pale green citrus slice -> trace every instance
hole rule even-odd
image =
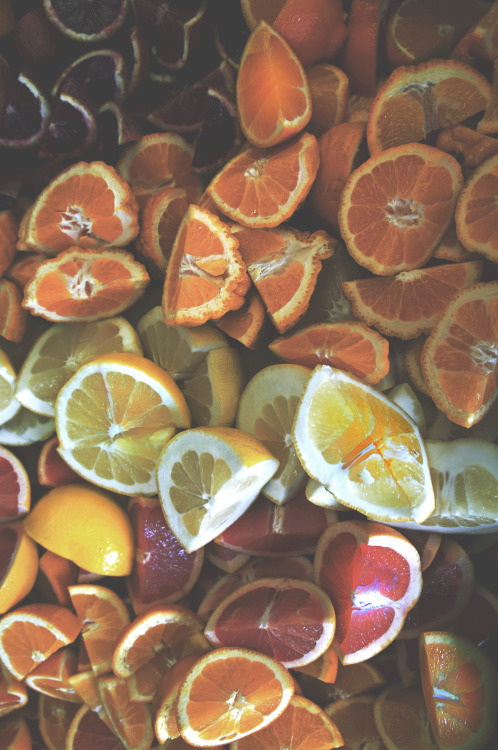
[[[162,451],[157,464],[157,482],[160,500],[169,526],[175,535],[189,553],[210,542],[243,514],[278,468],[278,461],[262,443],[252,436],[237,429],[224,427],[206,427],[185,430],[174,437]]]
[[[222,332],[209,322],[196,327],[170,326],[165,323],[161,306],[155,306],[138,321],[137,328],[146,356],[155,362],[170,373],[175,380],[180,380],[193,374],[208,352],[214,349],[228,346],[226,338]]]
[[[20,402],[15,397],[16,373],[6,353],[0,350],[0,426],[8,421],[20,410],[21,406]]]
[[[253,435],[264,444],[279,461],[279,469],[262,491],[264,495],[277,504],[282,504],[292,497],[299,489],[304,487],[307,477],[297,455],[292,438],[292,427],[299,400],[312,370],[299,364],[279,364],[266,367],[254,375],[245,388],[240,399],[237,415],[237,427]]]
[[[55,430],[55,423],[53,418],[40,415],[33,412],[21,406],[20,410],[9,420],[0,427],[0,445],[15,446],[23,446],[30,445],[36,442],[45,440],[51,436]]]
[[[297,454],[309,475],[316,479],[342,503],[363,513],[372,519],[391,522],[424,521],[434,509],[434,494],[425,450],[417,427],[406,413],[381,393],[341,371],[322,364],[314,369],[305,388],[296,413],[293,436]]]
[[[159,453],[178,428],[190,426],[190,414],[184,398],[172,377],[156,364],[138,354],[116,353],[99,357],[82,366],[62,388],[56,400],[55,408],[56,426],[60,444],[59,452],[72,469],[88,481],[115,492],[126,494],[154,494],[157,490],[155,470]]]
[[[106,320],[84,323],[62,323],[53,325],[39,337],[28,354],[19,373],[15,393],[16,397],[26,408],[46,416],[54,416],[55,411],[54,404],[60,389],[78,369],[82,365],[103,354],[122,351],[142,354],[141,345],[137,334],[129,322],[122,317],[114,317]]]
[[[241,360],[238,351],[230,347],[224,347],[210,350],[190,378],[185,379],[182,385],[182,390],[192,415],[193,423],[197,426],[231,426],[234,422],[240,397],[245,381]]]

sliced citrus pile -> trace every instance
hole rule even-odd
[[[33,276],[24,289],[23,307],[35,315],[39,315],[51,321],[60,322],[82,321],[87,322],[98,320],[116,315],[132,305],[144,292],[149,282],[149,276],[144,266],[136,261],[130,253],[115,249],[100,249],[96,250],[74,246],[58,254],[56,258],[45,261],[38,266]]]
[[[271,148],[261,149],[252,147],[244,149],[221,169],[209,184],[207,192],[221,212],[244,226],[255,227],[270,227],[277,226],[290,217],[310,190],[320,162],[316,138],[306,132],[289,141]]]
[[[50,255],[54,255],[75,245],[88,248],[104,246],[124,247],[138,235],[138,207],[129,186],[116,172],[113,168],[102,162],[81,162],[67,168],[49,183],[39,195],[31,208],[21,239],[28,248]]]
[[[255,499],[262,488],[278,469],[278,461],[264,444],[249,434],[233,428],[215,427],[188,429],[180,433],[166,445],[160,456],[157,467],[157,482],[161,501],[168,524],[187,551],[191,552],[211,541],[237,519]]]
[[[190,415],[184,398],[171,376],[156,364],[135,354],[120,353],[101,356],[82,366],[60,391],[55,406],[57,429],[60,444],[59,453],[75,471],[86,479],[102,487],[129,495],[135,492],[153,493],[156,489],[155,470],[158,456],[163,447],[179,427],[187,427],[190,423]]]
[[[297,453],[306,471],[328,489],[341,503],[354,508],[377,520],[386,521],[424,520],[434,510],[434,495],[425,451],[417,428],[405,412],[391,402],[385,396],[343,372],[321,364],[315,368],[303,393],[296,415],[293,432],[293,437]]]
[[[422,351],[421,362],[423,376],[430,394],[437,406],[455,423],[468,427],[479,421],[491,407],[498,394],[497,383],[497,366],[498,336],[496,311],[498,304],[498,282],[477,283],[456,293],[436,323]]]
[[[23,464],[16,455],[6,448],[0,446],[0,522],[15,520],[30,510],[31,502],[31,485],[29,477]]]
[[[178,230],[167,269],[163,297],[163,312],[166,323],[173,325],[199,325],[213,318],[219,318],[227,311],[241,307],[250,282],[246,272],[246,268],[238,250],[238,240],[229,232],[229,227],[211,213],[196,206],[190,206]]]
[[[474,170],[459,196],[455,216],[458,237],[467,250],[477,252],[494,262],[498,262],[498,209],[496,203],[496,196],[498,188],[498,153],[483,162]]]
[[[45,416],[54,416],[56,398],[61,388],[80,367],[98,356],[107,353],[127,351],[138,355],[142,353],[139,339],[133,327],[122,316],[89,323],[76,323],[55,324],[41,334],[25,358],[16,383],[16,399],[27,408]]]
[[[269,347],[275,354],[284,360],[312,368],[319,364],[327,364],[350,373],[354,375],[367,384],[373,385],[379,382],[389,371],[389,346],[388,341],[364,324],[354,321],[323,323],[301,328],[297,331],[272,341]]]
[[[389,275],[423,266],[429,259],[450,223],[463,180],[460,166],[454,158],[433,147],[420,144],[411,143],[393,148],[371,157],[352,173],[342,191],[339,210],[339,222],[341,233],[350,253],[359,264],[380,275]]]
[[[483,268],[481,261],[447,264],[405,271],[390,277],[380,277],[344,282],[343,287],[346,296],[350,299],[355,316],[369,325],[374,326],[385,335],[398,337],[404,339],[413,339],[423,333],[428,334],[432,331],[435,321],[445,310],[451,299],[457,291],[480,281]]]

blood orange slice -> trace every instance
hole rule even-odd
[[[67,750],[81,750],[85,747],[92,746],[102,748],[102,750],[123,750],[124,747],[121,741],[109,727],[103,721],[96,710],[92,710],[88,705],[84,705],[79,708],[72,721],[68,729],[66,740],[66,746]]]
[[[325,652],[331,645],[335,630],[335,613],[328,596],[313,583],[285,578],[263,578],[242,586],[224,598],[209,617],[204,633],[209,642],[215,647],[230,646],[240,646],[269,655],[288,668],[301,666],[311,663]]]
[[[402,627],[408,612],[416,604],[422,589],[422,581],[419,556],[415,547],[398,532],[378,523],[365,521],[344,521],[331,525],[322,535],[318,543],[315,555],[315,580],[331,598],[336,614],[336,640],[339,658],[343,664],[351,664],[365,660],[378,653],[396,638]]]

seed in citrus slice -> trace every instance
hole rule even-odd
[[[484,264],[479,261],[462,262],[404,271],[394,276],[363,279],[343,283],[343,290],[351,302],[354,315],[368,325],[374,326],[385,335],[408,339],[415,338],[422,333],[428,334],[432,331],[435,321],[445,310],[451,299],[457,291],[480,281]]]
[[[135,530],[137,549],[133,570],[127,580],[128,591],[135,614],[140,614],[150,607],[177,601],[190,592],[200,575],[204,559],[204,550],[200,549],[192,553],[187,553],[166,523],[160,502],[157,498],[135,496],[129,501],[128,512]]]
[[[105,724],[98,712],[85,704],[80,707],[73,718],[67,732],[65,749],[70,750],[81,750],[89,746],[102,748],[102,750],[123,750],[124,745],[111,728]]]
[[[0,445],[4,445],[17,447],[30,445],[39,441],[43,441],[52,436],[55,430],[55,423],[53,418],[37,414],[21,406],[14,416],[0,426]]]
[[[434,495],[426,455],[418,429],[405,412],[390,401],[387,397],[343,372],[325,365],[319,365],[314,369],[306,386],[296,413],[293,431],[294,442],[299,459],[309,475],[316,479],[342,503],[380,521],[424,521],[434,509]]]
[[[177,232],[188,206],[185,189],[175,187],[166,187],[147,198],[143,206],[140,232],[137,241],[137,248],[141,254],[147,261],[151,261],[156,269],[161,272],[165,272]]]
[[[256,498],[262,488],[278,469],[278,461],[261,442],[249,434],[233,428],[206,427],[187,430],[180,433],[166,445],[159,458],[157,469],[157,480],[160,500],[169,526],[188,552],[192,552],[211,541],[241,516]]]
[[[5,352],[0,349],[0,425],[10,420],[20,410],[21,405],[14,396],[17,376],[14,368],[9,358]]]
[[[0,663],[0,718],[4,718],[3,717],[27,704],[28,700],[28,692],[24,683],[16,679],[2,663]]]
[[[322,266],[322,261],[332,256],[338,241],[323,231],[318,231],[310,235],[292,228],[277,227],[273,229],[235,228],[233,232],[239,243],[239,251],[252,281],[263,301],[271,320],[279,332],[283,333],[294,325],[306,312]]]
[[[411,143],[391,148],[371,157],[352,173],[342,190],[338,216],[341,233],[350,253],[359,264],[380,275],[391,275],[423,266],[431,256],[450,223],[463,180],[462,172],[457,160],[433,147],[422,144]]]
[[[233,646],[245,647],[272,657],[288,668],[301,666],[312,662],[327,650],[331,644],[335,630],[335,614],[329,597],[314,584],[307,581],[284,578],[262,578],[246,584],[224,598],[209,617],[204,632],[207,639],[214,647]]]
[[[435,750],[423,693],[419,687],[407,687],[400,685],[394,685],[383,691],[376,699],[374,705],[374,720],[380,735],[388,750]]]
[[[477,252],[493,262],[498,262],[498,232],[496,228],[498,224],[498,210],[495,199],[498,188],[498,153],[482,162],[471,174],[459,196],[455,212],[455,220],[458,237],[467,250]]]
[[[131,570],[135,549],[131,522],[125,511],[106,493],[89,485],[73,484],[54,488],[40,498],[36,505],[23,522],[25,530],[35,541],[56,554],[69,559],[89,571],[106,575],[127,575]]]
[[[204,747],[210,747],[237,740],[271,724],[288,706],[294,692],[293,680],[288,671],[280,664],[266,655],[239,648],[220,648],[201,657],[189,672],[180,690],[177,705],[177,719],[182,737],[185,741]]]
[[[31,502],[31,485],[29,477],[23,464],[16,455],[6,448],[0,446],[0,523],[12,521],[25,514],[30,510]]]
[[[263,149],[251,147],[244,149],[224,166],[210,182],[207,192],[221,212],[234,221],[249,227],[272,227],[277,226],[290,217],[306,197],[313,183],[319,164],[318,144],[314,136],[305,132],[293,139],[277,146]]]
[[[26,685],[41,694],[55,698],[65,702],[81,703],[81,699],[75,692],[68,679],[77,671],[77,657],[74,651],[70,647],[66,646],[59,649],[42,662],[25,677]]]
[[[55,324],[39,336],[26,357],[19,373],[16,388],[16,398],[28,409],[47,416],[54,416],[54,406],[57,395],[61,388],[80,367],[101,354],[126,351],[136,354],[142,354],[141,345],[137,334],[128,321],[121,317],[114,317],[103,321]]]
[[[349,97],[349,82],[345,73],[339,68],[328,63],[319,63],[309,67],[305,70],[310,91],[312,112],[311,117],[307,130],[317,137],[321,135],[344,120],[346,116],[347,104]]]
[[[484,750],[492,734],[496,721],[496,707],[498,684],[496,669],[483,650],[462,636],[447,632],[435,631],[423,633],[420,638],[420,669],[424,696],[432,729],[439,748],[465,750]]]
[[[224,546],[250,554],[272,557],[281,557],[312,554],[320,535],[326,527],[338,519],[334,512],[309,503],[303,492],[299,492],[283,505],[279,505],[260,495],[244,514],[216,538],[216,542]]]
[[[203,361],[191,376],[185,379],[182,384],[182,390],[191,413],[193,424],[197,426],[231,426],[235,419],[239,399],[245,383],[245,378],[239,353],[236,349],[229,347],[210,350]]]
[[[251,287],[245,297],[244,305],[236,311],[230,311],[226,313],[219,319],[215,323],[218,328],[230,337],[235,339],[245,346],[251,349],[256,349],[259,341],[262,337],[265,320],[265,308],[259,295],[255,289]]]
[[[74,641],[81,630],[81,621],[68,609],[61,606],[42,603],[36,603],[23,606],[6,614],[0,621],[0,658],[8,670],[17,678],[21,680],[36,667],[48,658],[52,653]]]
[[[118,353],[101,356],[82,366],[60,391],[55,404],[57,431],[60,443],[59,453],[75,471],[86,479],[105,488],[128,495],[139,492],[152,495],[157,489],[155,471],[159,452],[179,427],[189,427],[190,415],[184,398],[171,376],[156,364],[135,354]]]
[[[312,368],[319,364],[327,364],[350,373],[354,375],[367,384],[373,385],[379,382],[389,371],[388,344],[387,340],[362,323],[353,321],[336,321],[304,327],[283,337],[273,340],[269,346],[270,350],[284,360]]]
[[[188,642],[195,634],[202,633],[203,623],[193,612],[177,604],[170,604],[157,606],[147,609],[135,618],[124,630],[119,637],[115,646],[112,663],[112,668],[115,674],[121,677],[129,677],[150,662],[160,658],[165,667],[170,666],[180,658],[188,653]]]
[[[229,227],[211,213],[192,204],[184,216],[176,237],[167,268],[163,296],[163,312],[166,323],[170,325],[199,325],[213,318],[219,318],[228,310],[241,308],[250,284],[245,265],[238,251],[238,240],[229,232]]]
[[[159,742],[164,743],[168,740],[180,737],[180,734],[174,709],[179,690],[189,670],[198,659],[198,655],[189,655],[176,662],[164,675],[156,689],[152,704],[152,709],[154,724],[154,729],[156,738]]]
[[[172,133],[155,133],[144,136],[128,146],[120,157],[117,166],[117,171],[129,184],[141,208],[149,196],[162,190],[166,187],[175,187],[182,188],[186,191],[188,203],[195,202],[200,194],[200,185],[199,178],[191,172],[193,152],[193,148],[182,136]]]
[[[279,461],[278,471],[262,489],[263,494],[277,504],[282,504],[295,495],[298,490],[304,486],[306,475],[296,454],[291,436],[294,417],[298,402],[311,371],[307,368],[296,364],[286,365],[270,365],[257,372],[243,390],[238,406],[236,423],[238,428],[253,435],[264,444]]]
[[[138,235],[138,212],[137,205],[130,188],[111,166],[99,161],[90,163],[80,162],[65,169],[44,188],[36,199],[31,209],[25,230],[25,242],[29,248],[50,255],[54,255],[77,244],[82,247],[91,248],[106,246],[125,246]]]
[[[460,545],[449,537],[444,537],[435,556],[433,561],[422,574],[422,590],[419,600],[408,614],[403,628],[398,637],[404,639],[410,639],[418,636],[424,631],[438,628],[451,627],[452,622],[461,614],[469,602],[473,589],[475,577],[474,569],[471,559]]]
[[[24,530],[22,524],[18,522],[2,523],[0,527],[0,614],[5,613],[21,601],[31,590],[35,582],[38,570],[38,554],[36,546]]]
[[[0,334],[4,339],[18,343],[23,339],[26,330],[27,316],[26,312],[22,306],[22,294],[15,284],[11,281],[5,278],[0,278]]]
[[[144,293],[149,281],[149,276],[144,266],[136,261],[131,253],[116,249],[91,249],[74,246],[60,253],[54,258],[41,263],[24,289],[23,307],[35,315],[39,315],[53,322],[91,322],[116,315],[129,307]]]
[[[419,65],[397,67],[378,90],[369,113],[367,129],[367,137],[370,154],[374,155],[392,147],[424,140],[434,130],[456,124],[485,109],[490,93],[490,85],[485,77],[470,66],[455,60],[434,59]]]
[[[373,709],[375,696],[365,694],[334,701],[325,707],[325,711],[337,727],[342,737],[346,750],[359,750],[363,747],[379,750],[385,750],[374,720]]]
[[[126,678],[112,676],[98,677],[99,692],[108,715],[114,732],[128,750],[147,750],[151,747],[154,735],[151,717],[151,709],[149,703],[133,700],[130,695],[129,684]]]
[[[302,130],[311,118],[311,102],[309,88],[304,70],[301,63],[289,44],[277,28],[262,21],[253,30],[245,45],[240,64],[236,83],[237,103],[241,128],[249,143],[260,148],[268,148],[287,140]]]
[[[481,419],[490,409],[498,394],[497,373],[498,334],[496,316],[498,305],[498,282],[476,283],[456,293],[434,327],[424,346],[421,357],[422,372],[430,394],[436,405],[455,423],[465,427],[470,427]]]

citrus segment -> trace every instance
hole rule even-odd
[[[72,470],[62,458],[58,452],[59,441],[57,435],[55,435],[44,442],[38,457],[37,468],[37,473],[38,483],[44,487],[53,487],[65,484],[77,482],[79,479],[78,475]]]
[[[236,648],[221,648],[201,657],[189,672],[180,690],[177,705],[177,718],[182,738],[191,744],[210,747],[237,740],[267,726],[279,716],[289,704],[294,692],[293,679],[284,667],[269,657],[249,650]]]
[[[305,70],[310,91],[312,112],[310,121],[307,130],[318,137],[340,123],[345,119],[349,97],[349,85],[348,76],[339,68],[326,62],[310,66]]]
[[[483,162],[474,170],[465,185],[459,196],[455,213],[455,219],[458,237],[467,250],[479,253],[493,262],[498,262],[498,208],[496,204],[496,196],[498,189],[498,153]]]
[[[0,424],[3,424],[11,419],[19,410],[22,407],[14,396],[16,384],[16,373],[10,359],[4,351],[0,350]]]
[[[52,750],[64,746],[68,730],[74,716],[79,709],[79,705],[53,697],[41,694],[38,701],[38,728],[41,736],[48,750]]]
[[[69,559],[88,571],[105,575],[127,575],[131,570],[135,547],[131,523],[125,511],[104,491],[81,484],[72,484],[54,488],[41,497],[31,512],[24,520],[24,527],[28,534],[39,544],[58,555]]]
[[[208,211],[192,205],[187,211],[177,233],[167,269],[163,295],[163,312],[166,323],[172,325],[199,325],[210,319],[220,317],[229,310],[241,308],[250,282],[246,272],[246,268],[238,251],[238,241],[230,234],[229,227]]]
[[[169,526],[188,552],[192,552],[212,540],[243,514],[278,468],[278,461],[261,442],[249,434],[233,428],[207,427],[186,430],[178,435],[166,445],[158,461],[157,478],[160,499]]]
[[[34,412],[22,406],[10,419],[0,426],[0,445],[17,446],[25,446],[30,445],[39,441],[43,441],[52,436],[55,430],[55,423],[53,418],[37,414]]]
[[[227,335],[235,339],[248,348],[255,349],[262,335],[265,321],[265,308],[259,294],[251,286],[245,298],[244,304],[239,310],[226,312],[221,318],[216,321],[216,326]]]
[[[232,220],[249,227],[270,227],[277,226],[290,217],[307,195],[313,183],[319,164],[318,146],[315,137],[306,132],[288,142],[266,149],[250,147],[243,150],[223,167],[208,185],[207,192],[218,208]]]
[[[497,320],[498,296],[498,281],[475,284],[456,293],[434,327],[422,350],[421,361],[422,372],[430,394],[437,406],[454,422],[465,427],[470,427],[481,419],[490,409],[498,394],[497,384],[498,364],[498,324]]]
[[[71,603],[70,597],[68,591],[68,586],[76,584],[78,577],[79,569],[77,565],[70,560],[60,556],[46,549],[41,555],[39,561],[39,569],[36,586],[44,601],[51,603],[55,603],[70,607]]]
[[[264,148],[276,145],[300,132],[309,121],[311,114],[311,103],[308,82],[301,63],[277,28],[262,21],[253,30],[246,43],[239,67],[236,86],[237,104],[241,128],[248,141],[254,146]]]
[[[420,688],[408,687],[400,685],[395,685],[383,691],[376,699],[374,705],[374,720],[380,735],[388,750],[434,750],[434,744],[428,718],[424,697]]]
[[[0,719],[12,712],[25,705],[28,700],[28,692],[25,684],[16,679],[2,663],[0,663]]]
[[[182,383],[182,390],[191,413],[193,423],[197,426],[231,426],[235,419],[239,398],[244,386],[245,379],[239,352],[231,347],[223,347],[210,351],[194,373]]]
[[[12,717],[0,725],[0,742],[9,750],[31,750],[32,746],[32,739],[30,730],[26,719],[22,717]]]
[[[326,365],[319,365],[313,372],[303,393],[296,415],[293,432],[293,437],[297,453],[306,471],[328,489],[341,503],[354,508],[377,520],[398,521],[423,520],[434,510],[434,495],[426,455],[418,430],[406,413],[372,388],[361,383],[349,375]]]
[[[296,365],[271,365],[257,372],[246,386],[239,400],[237,415],[237,428],[253,435],[264,444],[279,461],[279,466],[276,473],[262,489],[263,494],[277,504],[283,503],[293,496],[304,484],[306,476],[297,456],[292,441],[292,426],[298,402],[311,371],[307,368]]]
[[[241,6],[244,17],[248,26],[252,30],[262,19],[269,24],[273,24],[279,12],[285,4],[286,0],[241,0]]]
[[[272,657],[288,668],[302,666],[313,661],[324,653],[331,645],[335,630],[335,613],[329,598],[323,591],[310,582],[285,578],[262,578],[242,586],[224,598],[209,617],[204,632],[208,640],[214,647],[231,646],[245,647]]]
[[[377,86],[377,76],[379,63],[383,62],[383,45],[388,12],[390,8],[390,4],[384,0],[352,0],[350,11],[347,21],[347,36],[340,55],[340,63],[348,78],[352,93],[366,97],[371,97],[375,95]]]
[[[25,407],[45,416],[54,416],[56,398],[61,388],[80,366],[105,353],[128,351],[137,354],[141,354],[141,347],[137,334],[129,322],[120,316],[102,321],[87,323],[66,323],[53,325],[38,337],[35,343],[27,355],[20,370],[16,386],[16,397]]]
[[[447,264],[405,271],[390,277],[378,277],[346,282],[342,286],[346,295],[351,302],[354,315],[365,323],[374,326],[385,335],[408,339],[415,338],[423,333],[428,334],[432,331],[435,321],[445,310],[455,293],[461,289],[480,281],[483,268],[482,262],[472,262]]]
[[[145,259],[151,261],[156,269],[161,272],[165,271],[171,252],[175,237],[188,206],[185,189],[172,187],[167,187],[147,198],[142,211],[140,233],[137,239],[137,248]]]
[[[59,452],[69,466],[86,479],[105,488],[128,495],[135,492],[154,493],[157,489],[154,472],[159,454],[164,445],[174,434],[178,427],[187,427],[190,423],[190,415],[184,398],[171,376],[156,364],[135,354],[120,353],[100,356],[80,368],[59,392],[55,407],[57,429],[60,445]]]
[[[15,523],[1,523],[0,531],[0,614],[5,613],[21,601],[31,590],[35,582],[38,570],[38,554],[36,546],[24,530],[22,524],[14,522]]]
[[[0,522],[11,521],[26,513],[30,510],[31,502],[31,484],[28,475],[24,466],[15,454],[5,448],[0,446]]]
[[[74,703],[81,703],[81,699],[75,692],[69,681],[70,677],[77,671],[77,658],[75,652],[68,646],[59,649],[42,662],[25,677],[25,682],[27,686],[44,696],[48,696],[62,701]]]
[[[24,289],[23,307],[33,314],[55,322],[67,322],[78,321],[89,322],[116,315],[132,305],[144,292],[149,282],[149,276],[144,266],[135,261],[131,253],[116,249],[100,249],[96,250],[74,246],[58,254],[56,258],[45,261],[38,266],[33,276]]]
[[[151,747],[154,735],[152,725],[150,704],[131,699],[128,681],[123,678],[113,676],[99,677],[99,691],[113,730],[116,735],[122,742],[126,750],[147,750]]]
[[[92,248],[104,246],[125,246],[138,235],[138,212],[137,205],[129,186],[112,167],[99,161],[90,163],[82,162],[70,166],[53,179],[41,192],[32,206],[25,230],[25,244],[31,249],[49,255],[54,255],[77,244],[83,247]]]
[[[352,173],[342,191],[339,210],[339,223],[342,235],[350,253],[359,264],[380,275],[391,275],[423,266],[432,254],[450,223],[463,180],[461,168],[454,158],[433,147],[420,144],[411,143],[395,147],[371,157]]]
[[[22,305],[22,294],[13,282],[5,278],[0,278],[0,334],[4,339],[18,343],[21,341],[25,334],[27,322],[27,314]]]

